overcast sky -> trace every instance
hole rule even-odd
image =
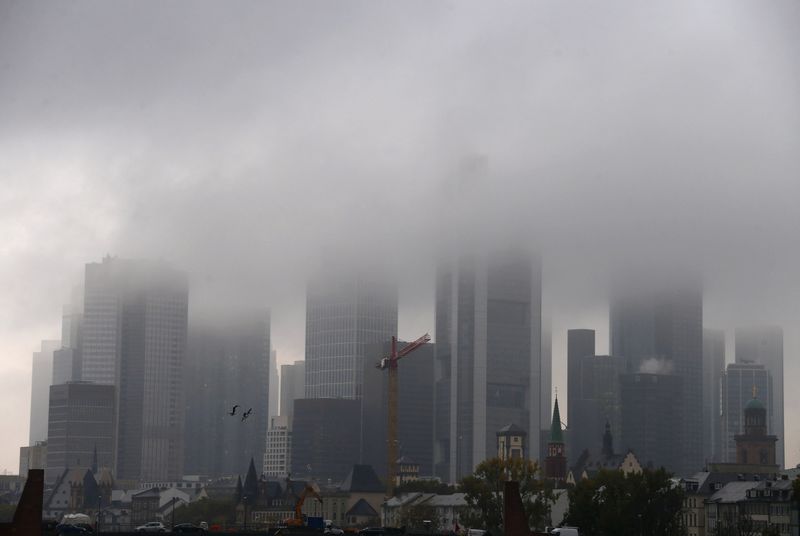
[[[191,274],[191,309],[250,300],[273,308],[273,341],[282,362],[304,357],[304,276],[328,263],[368,256],[404,268],[399,334],[412,338],[433,327],[431,259],[448,244],[470,236],[534,245],[544,256],[545,314],[553,319],[555,383],[564,390],[566,328],[597,327],[602,351],[607,343],[606,277],[615,264],[642,259],[689,259],[705,271],[705,325],[729,329],[745,323],[776,323],[785,327],[787,383],[798,381],[800,341],[800,3],[795,1],[547,2],[43,2],[0,0],[0,391],[5,438],[0,449],[0,469],[17,472],[19,447],[27,442],[31,355],[42,339],[59,338],[61,308],[88,263],[106,255],[162,258]],[[787,408],[787,463],[800,462],[800,426]],[[786,408],[798,407],[800,395],[788,388]]]

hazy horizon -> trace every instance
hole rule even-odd
[[[400,280],[399,336],[410,340],[433,328],[433,268],[440,254],[474,245],[522,246],[542,254],[545,316],[553,322],[553,385],[566,394],[566,328],[597,328],[599,353],[608,352],[607,281],[619,268],[640,263],[686,264],[704,273],[704,326],[728,331],[728,361],[732,361],[732,328],[776,323],[784,328],[786,386],[799,376],[800,304],[800,63],[800,4],[787,0],[762,4],[720,1],[707,2],[564,4],[546,2],[262,3],[173,2],[168,4],[8,1],[0,5],[0,230],[3,236],[0,288],[6,304],[0,311],[0,405],[8,409],[8,437],[0,453],[0,468],[16,473],[20,446],[27,444],[31,357],[43,340],[60,337],[61,310],[87,264],[107,255],[162,259],[190,275],[190,312],[237,304],[266,306],[272,310],[272,340],[281,364],[304,358],[305,278],[326,266],[374,265],[394,268]],[[800,426],[787,410],[786,466],[800,463]],[[800,404],[800,396],[787,388],[786,408]]]

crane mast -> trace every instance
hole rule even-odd
[[[387,439],[387,498],[393,497],[396,474],[397,450],[398,402],[398,361],[430,341],[430,336],[426,334],[405,346],[398,352],[397,347],[397,339],[393,336],[391,342],[391,351],[390,356],[382,358],[375,366],[382,370],[388,370],[388,384]]]

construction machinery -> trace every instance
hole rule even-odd
[[[303,506],[306,499],[309,495],[315,498],[322,504],[323,502],[321,497],[318,491],[312,483],[307,483],[304,489],[299,495],[294,508],[294,517],[285,519],[284,524],[288,527],[301,527],[306,526],[306,522],[303,516],[302,511]],[[287,478],[287,484],[289,485],[292,483]]]
[[[397,351],[397,339],[393,336],[391,342],[391,354],[387,357],[382,358],[375,366],[382,370],[388,370],[388,398],[387,435],[387,465],[388,469],[387,480],[387,498],[391,498],[394,494],[394,488],[396,476],[396,463],[398,458],[397,447],[398,400],[398,371],[397,364],[399,360],[430,341],[430,337],[427,333],[421,337],[405,346],[401,350]]]

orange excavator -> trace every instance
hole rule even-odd
[[[309,495],[315,498],[322,504],[323,502],[316,488],[311,483],[307,483],[305,487],[298,497],[298,498],[295,504],[294,513],[294,517],[285,519],[284,524],[288,527],[301,527],[306,525],[302,512],[302,508],[305,501]],[[287,478],[287,483],[291,485],[291,483]]]

